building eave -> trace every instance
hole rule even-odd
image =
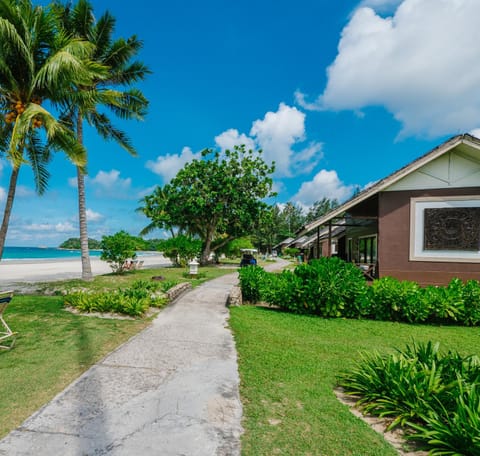
[[[469,134],[462,134],[451,138],[427,153],[368,188],[358,194],[343,204],[316,220],[302,227],[297,234],[301,236],[320,226],[324,225],[336,218],[340,217],[351,208],[384,190],[413,172],[461,144],[465,144],[480,150],[480,140]]]

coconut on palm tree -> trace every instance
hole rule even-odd
[[[135,35],[127,39],[112,39],[116,20],[107,11],[96,21],[93,12],[93,7],[88,0],[79,0],[73,7],[69,4],[65,6],[57,2],[55,6],[56,13],[61,22],[66,33],[90,42],[94,47],[93,60],[108,68],[107,75],[92,80],[90,84],[76,85],[71,102],[66,106],[65,115],[75,129],[78,141],[83,144],[83,125],[85,121],[96,130],[99,135],[107,140],[114,140],[132,155],[136,155],[136,151],[127,135],[113,125],[107,113],[112,114],[122,119],[143,119],[148,103],[142,92],[132,86],[145,78],[149,71],[143,63],[132,60],[141,48],[142,44]],[[87,280],[92,278],[88,246],[85,187],[85,175],[83,167],[77,167],[78,202],[82,267],[82,279]]]
[[[38,6],[34,7],[30,0],[0,0],[0,152],[4,154],[11,163],[12,169],[2,223],[0,230],[0,259],[2,257],[20,169],[22,165],[27,163],[32,166],[37,191],[41,193],[45,190],[48,178],[47,165],[51,157],[51,152],[61,150],[65,152],[70,160],[78,166],[82,166],[86,163],[85,151],[66,124],[58,120],[51,112],[48,101],[56,103],[60,94],[67,92],[66,88],[74,84],[88,84],[93,76],[92,71],[97,68],[97,77],[101,74],[99,65],[93,64],[88,68],[87,60],[93,49],[90,43],[69,37],[57,29],[55,16],[50,10]]]

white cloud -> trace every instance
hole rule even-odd
[[[179,170],[183,168],[186,163],[192,161],[192,160],[201,158],[201,153],[193,153],[189,147],[183,147],[181,154],[168,154],[164,156],[158,156],[155,161],[147,160],[146,167],[156,174],[162,177],[165,182],[169,181],[174,177],[175,177]]]
[[[363,0],[360,5],[362,7],[370,7],[378,12],[389,12],[394,11],[403,0]]]
[[[103,215],[90,209],[87,209],[86,211],[87,221],[94,222],[96,222],[101,220],[105,217]]]
[[[2,202],[6,200],[7,194],[4,188],[2,187],[0,187],[0,202]]]
[[[106,189],[112,189],[114,188],[118,190],[123,189],[128,189],[131,184],[131,178],[126,178],[124,179],[120,177],[120,171],[114,169],[108,172],[100,170],[97,174],[94,179],[89,179],[91,183],[96,184]]]
[[[70,222],[66,222],[64,223],[57,223],[54,228],[56,232],[63,233],[71,232],[76,231],[76,229]]]
[[[78,184],[78,180],[77,177],[72,177],[68,179],[68,185],[73,188],[77,188]]]
[[[59,233],[64,233],[76,231],[76,228],[69,222],[65,222],[61,223],[54,224],[44,223],[38,223],[26,224],[22,226],[22,230],[33,232],[44,232],[48,233],[53,231]]]
[[[329,171],[323,169],[314,176],[313,180],[303,183],[297,193],[292,199],[293,201],[297,202],[303,206],[311,206],[315,202],[325,197],[331,199],[337,199],[340,203],[351,196],[354,189],[354,186],[344,184],[339,178],[335,170]]]
[[[94,178],[86,176],[85,181],[86,183],[95,187],[95,195],[98,197],[105,197],[117,199],[130,199],[133,197],[131,187],[132,182],[131,178],[122,178],[120,175],[120,171],[113,169],[110,171],[106,171],[100,170]],[[69,180],[73,183],[73,177]]]
[[[328,81],[324,92],[314,104],[308,103],[300,91],[296,96],[297,102],[306,109],[359,110],[368,106],[384,106],[402,125],[404,135],[425,135],[434,136],[465,131],[476,127],[480,113],[480,62],[479,55],[480,28],[477,23],[480,7],[478,0],[403,0],[392,17],[381,18],[372,8],[362,7],[356,10],[347,26],[343,30],[336,59],[328,69]],[[369,1],[371,6],[378,2]]]
[[[480,139],[480,128],[474,128],[476,129],[472,129],[469,133],[471,135],[475,137]]]
[[[34,195],[36,193],[35,192],[27,187],[22,185],[18,185],[16,189],[16,196],[21,197],[30,197]]]
[[[256,120],[253,124],[250,133],[255,139],[259,146],[263,150],[265,161],[268,163],[275,161],[276,165],[276,174],[280,176],[288,176],[311,171],[321,158],[321,144],[313,142],[299,152],[294,151],[293,146],[297,145],[305,140],[305,114],[296,108],[280,103],[278,110],[275,112],[267,112],[262,120]]]
[[[256,150],[256,145],[254,140],[243,133],[241,135],[238,130],[233,128],[226,131],[215,137],[215,142],[223,151],[227,150],[233,150],[234,146],[245,145],[246,150]]]

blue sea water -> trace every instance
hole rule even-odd
[[[76,250],[52,248],[48,247],[43,248],[41,247],[5,247],[2,260],[20,260],[35,259],[39,260],[44,259],[59,259],[80,258],[80,251]],[[96,250],[94,251],[90,251],[90,256],[100,256],[101,252]]]

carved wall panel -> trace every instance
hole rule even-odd
[[[424,213],[424,250],[445,250],[476,251],[480,251],[480,207],[457,207],[453,208],[425,208]]]

